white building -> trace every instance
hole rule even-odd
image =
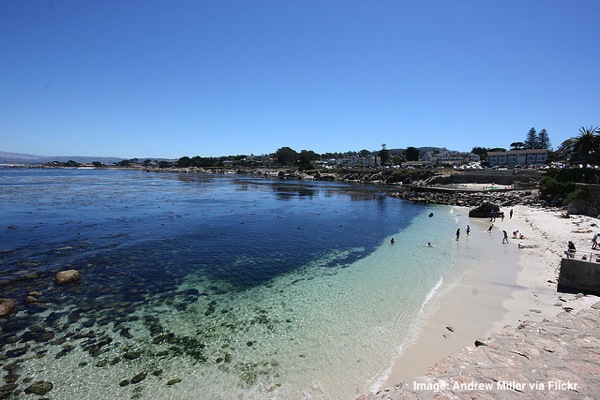
[[[535,165],[544,164],[547,159],[548,149],[529,149],[527,150],[516,150],[505,152],[488,152],[488,162],[491,167],[500,166],[513,167],[519,165],[523,166],[526,165]]]

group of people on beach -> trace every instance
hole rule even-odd
[[[494,227],[494,224],[496,220],[496,213],[493,209],[490,213],[490,220],[491,224],[487,231],[491,233]],[[517,230],[514,230],[512,238],[515,239],[524,239],[524,235]],[[507,231],[503,230],[503,237],[502,244],[509,244],[509,239]],[[466,232],[467,236],[471,236],[470,235],[471,230],[470,225],[467,225]],[[458,228],[456,232],[456,240],[458,241],[460,237],[460,228]],[[514,214],[514,210],[510,208],[509,216],[511,220]],[[519,248],[524,248],[523,242],[519,242]],[[501,219],[504,220],[504,213],[500,213]]]
[[[509,239],[507,231],[503,229],[503,237],[502,244],[509,244]],[[515,230],[513,233],[513,239],[524,239],[524,235],[519,233],[519,230]],[[490,213],[490,222],[496,222],[496,214],[493,209]],[[456,234],[456,241],[458,241],[461,233],[461,229],[457,227]],[[470,236],[471,230],[470,225],[466,225],[466,236]],[[514,213],[514,209],[510,209],[509,214],[510,219],[512,219]],[[492,223],[487,231],[492,232],[495,223]],[[391,237],[390,244],[395,244],[395,239]],[[524,248],[523,242],[519,242],[519,248]],[[594,235],[594,242],[595,244],[599,235]],[[433,247],[430,241],[427,244],[428,247]],[[500,213],[502,220],[504,219],[504,213]],[[429,217],[433,217],[433,213],[429,213]]]

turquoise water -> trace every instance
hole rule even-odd
[[[425,304],[452,267],[449,258],[457,223],[449,207],[416,205],[386,196],[385,189],[318,182],[271,181],[238,176],[221,177],[186,174],[150,174],[136,171],[0,170],[2,217],[0,257],[2,296],[17,300],[17,312],[0,321],[3,358],[0,363],[18,365],[17,373],[2,372],[23,390],[34,380],[52,381],[51,398],[170,398],[177,399],[282,398],[354,398],[381,380],[391,362],[417,331]],[[60,287],[52,281],[57,270],[78,268],[84,277],[80,283]],[[25,304],[24,297],[32,290],[41,291],[40,304]]]

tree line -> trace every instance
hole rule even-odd
[[[556,151],[551,151],[551,141],[547,130],[543,129],[537,132],[534,126],[526,134],[524,140],[511,143],[510,150],[549,149],[549,161],[561,159],[573,164],[580,163],[600,165],[600,126],[584,127],[579,129],[578,135],[563,142]],[[403,150],[388,150],[386,144],[382,144],[382,148],[378,151],[361,150],[342,153],[325,153],[319,154],[311,150],[305,150],[297,151],[288,146],[279,148],[274,153],[263,157],[270,158],[274,164],[284,167],[296,167],[302,170],[309,170],[314,169],[315,161],[357,156],[363,157],[378,156],[381,165],[398,165],[406,161],[418,161],[420,152],[418,148],[410,146]],[[223,167],[227,161],[239,165],[253,166],[261,163],[254,157],[244,155],[212,157],[192,157],[184,156],[173,162],[161,161],[158,166],[162,168],[175,166],[181,168],[197,167],[202,168]],[[486,162],[488,152],[501,151],[507,151],[507,148],[495,148],[473,147],[471,152],[480,156],[481,160]]]

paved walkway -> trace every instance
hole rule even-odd
[[[512,331],[497,333],[487,339],[475,342],[474,347],[468,347],[441,361],[431,368],[426,375],[405,382],[375,394],[361,396],[358,400],[450,399],[600,399],[600,301],[589,308],[576,313],[562,312],[555,319],[534,323],[525,321]]]

